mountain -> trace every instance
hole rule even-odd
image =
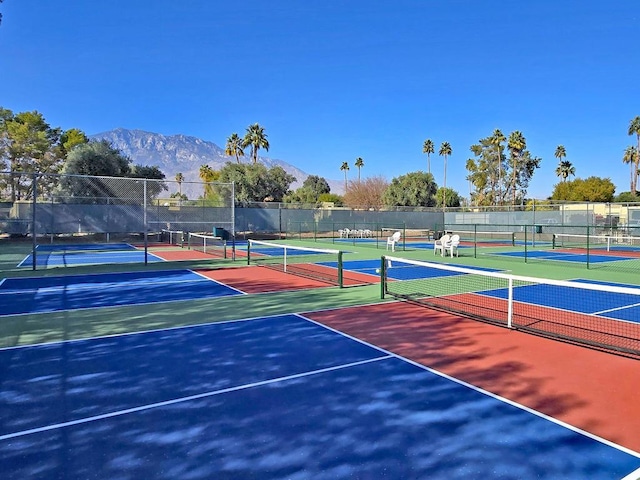
[[[107,140],[136,164],[156,166],[163,172],[168,180],[174,180],[177,173],[181,172],[186,182],[200,182],[199,173],[200,167],[205,164],[216,170],[222,168],[227,161],[236,162],[235,158],[224,155],[224,149],[212,142],[189,136],[179,134],[173,135],[166,135],[138,130],[133,130],[118,128],[113,130],[92,135],[90,139],[101,140]],[[291,164],[281,160],[260,156],[257,160],[268,168],[279,166],[297,179],[290,187],[294,190],[300,187],[309,174]],[[327,179],[333,193],[343,194],[343,187],[341,182]],[[239,160],[243,163],[251,161],[247,155]]]

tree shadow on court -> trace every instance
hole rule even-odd
[[[614,393],[621,385],[610,375],[606,386],[591,377],[590,367],[597,365],[601,368],[611,362],[611,371],[620,370],[618,363],[624,363],[625,372],[633,373],[632,360],[564,343],[405,303],[394,303],[307,314],[313,319],[409,359],[555,418],[561,419],[609,439],[637,449],[640,443],[629,430],[628,421],[639,426],[640,418],[632,413],[631,418],[621,418],[607,408],[629,411],[629,401]]]

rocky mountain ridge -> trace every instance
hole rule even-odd
[[[227,161],[235,162],[236,158],[224,155],[224,149],[210,141],[206,141],[196,137],[179,134],[173,135],[166,135],[134,129],[116,128],[116,129],[89,136],[93,140],[108,140],[112,145],[130,158],[134,164],[151,165],[159,167],[168,180],[174,180],[177,173],[182,173],[186,182],[200,182],[199,170],[202,165],[208,165],[215,170],[222,168]],[[288,173],[294,176],[297,180],[291,185],[292,190],[300,187],[309,174],[289,163],[284,161],[263,156],[259,156],[258,161],[268,167],[280,166]],[[333,193],[341,194],[343,189],[341,182],[327,179]],[[240,158],[241,163],[246,163],[251,161],[248,155]]]

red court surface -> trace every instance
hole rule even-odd
[[[220,256],[204,253],[196,250],[182,249],[177,249],[173,250],[153,250],[153,254],[162,259],[166,261],[195,260],[208,259],[221,258]],[[230,250],[228,253],[229,257],[231,255]]]
[[[298,276],[287,274],[268,268],[255,266],[224,268],[208,270],[196,270],[196,272],[208,278],[210,278],[246,293],[260,293],[307,289],[328,287],[332,285],[327,283]]]
[[[433,310],[404,302],[395,302],[304,314],[309,318],[501,396],[640,453],[640,402],[637,397],[640,383],[640,361],[536,336]]]
[[[195,270],[200,274],[246,293],[261,293],[319,288],[336,286],[330,283],[290,274],[262,266],[247,266],[243,267],[226,268],[207,270]],[[377,277],[353,272],[344,272],[343,286],[353,286],[378,281]]]

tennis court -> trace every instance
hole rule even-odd
[[[36,247],[36,263],[39,268],[47,268],[86,265],[122,263],[145,263],[145,251],[137,248],[133,245],[125,243],[88,243],[84,244],[51,245],[41,244]],[[32,267],[34,261],[33,254],[29,254],[20,262],[19,267]],[[164,260],[149,251],[146,256],[148,262],[161,262]]]
[[[547,260],[567,262],[586,263],[600,263],[626,261],[631,259],[627,256],[611,254],[599,254],[580,252],[575,252],[556,250],[530,250],[526,251],[501,252],[493,252],[492,255],[496,255],[508,257],[528,258],[542,260]]]
[[[281,315],[167,330],[0,350],[4,371],[0,443],[3,478],[83,478],[99,473],[104,478],[382,478],[426,478],[459,479],[477,478],[620,479],[640,469],[640,458],[634,452],[414,363],[323,326],[300,315]]]
[[[275,478],[584,479],[640,479],[640,414],[633,400],[640,373],[635,360],[471,320],[473,310],[460,317],[437,302],[468,304],[503,315],[510,296],[541,324],[541,309],[565,324],[572,315],[640,326],[640,321],[620,321],[626,315],[636,318],[639,305],[620,295],[634,286],[584,279],[584,288],[621,290],[614,295],[577,297],[582,309],[547,302],[549,295],[564,298],[576,295],[541,285],[515,283],[512,294],[501,284],[475,280],[503,274],[502,269],[475,265],[471,276],[460,265],[435,264],[393,257],[382,260],[377,252],[351,248],[345,251],[251,241],[235,263],[219,256],[209,267],[179,268],[179,264],[125,266],[102,266],[95,275],[76,267],[83,274],[15,276],[0,281],[1,344],[0,363],[3,367],[0,398],[0,467],[4,478]],[[393,293],[431,297],[433,308],[381,298],[380,270]],[[621,385],[613,384],[612,370],[628,381]],[[425,258],[456,263],[460,262],[428,254]],[[587,308],[592,297],[601,310]]]
[[[167,271],[110,273],[98,274],[20,278],[11,278],[0,280],[0,316],[14,315],[106,307],[147,304],[164,302],[181,301],[243,294],[237,290],[191,270],[169,270]]]

